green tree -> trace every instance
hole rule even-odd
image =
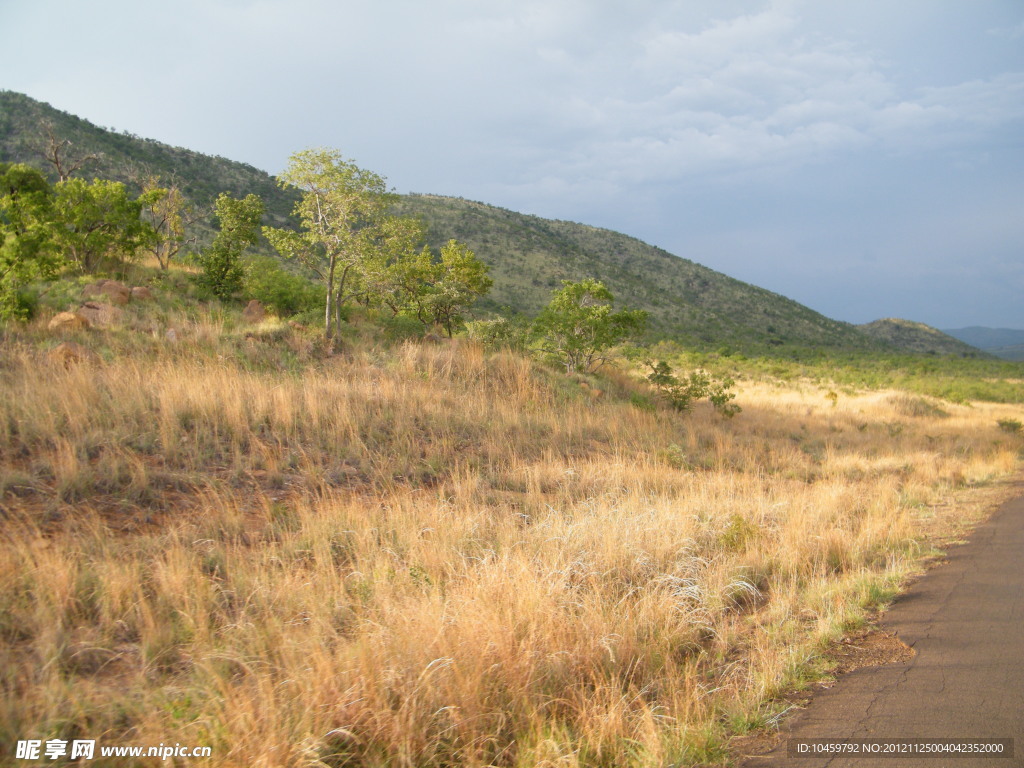
[[[262,198],[254,194],[249,194],[243,199],[236,199],[225,193],[221,193],[215,202],[215,213],[220,228],[211,245],[198,258],[202,271],[199,282],[220,299],[227,300],[242,290],[245,273],[242,257],[246,249],[258,241],[261,221],[265,208]]]
[[[489,266],[476,257],[474,252],[465,245],[453,239],[441,248],[440,261],[434,265],[430,283],[425,289],[422,304],[424,315],[420,319],[443,326],[449,337],[453,335],[453,330],[464,322],[465,314],[476,300],[488,292],[494,282],[487,276]]]
[[[392,315],[406,314],[415,316],[425,323],[421,315],[426,291],[434,274],[435,268],[432,255],[427,246],[417,251],[415,248],[389,249],[392,253],[382,252],[375,258],[368,259],[365,274],[367,297],[391,311]]]
[[[125,262],[132,261],[141,249],[152,245],[157,238],[152,226],[141,218],[142,209],[158,194],[153,190],[136,199],[132,199],[123,183],[99,179],[89,183],[77,178],[70,178],[55,184],[56,196],[54,205],[55,231],[55,243],[83,272],[90,273],[103,269],[121,268]]]
[[[54,276],[64,264],[53,241],[53,189],[41,172],[26,165],[0,163],[0,318],[25,318],[28,310],[20,299],[20,292],[24,284],[34,279],[48,279]]]
[[[397,197],[387,191],[384,178],[347,160],[336,150],[320,148],[301,151],[292,155],[287,168],[280,176],[281,186],[298,188],[302,195],[294,210],[301,223],[301,232],[266,227],[263,232],[281,255],[287,258],[297,258],[323,282],[326,291],[325,314],[325,334],[331,339],[340,331],[342,306],[349,301],[358,298],[368,299],[367,268],[371,259],[379,257],[382,243],[388,239],[388,209]]]
[[[534,330],[540,340],[541,348],[565,366],[567,372],[588,371],[607,359],[606,353],[611,347],[642,334],[646,327],[647,313],[642,310],[623,310],[612,312],[613,295],[602,283],[593,279],[587,279],[580,282],[563,281],[563,287],[555,291],[551,301],[535,321]]]

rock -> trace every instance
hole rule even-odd
[[[149,288],[144,286],[136,286],[131,288],[130,295],[132,300],[151,300],[155,298]]]
[[[176,343],[178,339],[177,333],[174,328],[169,328],[165,335],[166,340],[171,343]]]
[[[48,357],[51,362],[68,367],[72,365],[84,362],[95,362],[99,360],[96,354],[81,345],[74,342],[63,342],[48,353]]]
[[[252,299],[243,311],[242,317],[245,322],[252,324],[258,323],[264,320],[267,314],[266,310],[258,300]]]
[[[122,283],[112,280],[101,280],[84,287],[83,294],[85,298],[100,297],[105,297],[110,303],[121,306],[128,304],[132,296],[132,292],[130,288]]]
[[[90,323],[87,318],[81,316],[74,312],[61,312],[53,317],[48,324],[49,331],[73,331],[90,327]]]
[[[123,315],[123,311],[118,307],[107,304],[95,302],[86,302],[74,313],[86,320],[92,325],[104,326],[108,326],[120,321]]]

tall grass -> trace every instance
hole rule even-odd
[[[200,342],[65,368],[12,343],[0,371],[0,454],[4,511],[0,566],[0,744],[24,738],[101,738],[109,743],[209,743],[219,764],[243,766],[408,766],[667,765],[722,760],[729,732],[772,716],[771,698],[805,678],[822,643],[839,635],[906,575],[927,545],[928,529],[957,514],[950,502],[1017,469],[1021,440],[996,426],[1020,408],[975,404],[927,408],[889,392],[828,400],[821,389],[749,384],[740,392],[741,417],[723,422],[707,409],[686,416],[634,407],[627,396],[642,386],[621,373],[604,381],[602,398],[517,356],[485,353],[473,345],[369,347],[315,365],[302,375],[203,350]]]

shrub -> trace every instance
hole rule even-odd
[[[742,411],[739,406],[731,402],[735,397],[735,393],[729,391],[734,384],[733,379],[725,378],[716,382],[705,371],[694,371],[687,375],[680,377],[676,376],[667,362],[661,361],[655,363],[647,361],[648,366],[652,369],[647,378],[657,389],[670,406],[679,411],[689,411],[697,400],[707,398],[718,412],[729,419]]]
[[[606,360],[606,353],[611,347],[642,334],[646,328],[647,314],[641,310],[628,310],[612,311],[613,294],[602,283],[591,278],[577,283],[563,280],[563,287],[554,292],[550,303],[536,320],[534,329],[543,349],[569,372],[589,371]]]
[[[1024,429],[1024,423],[1018,420],[1006,418],[998,420],[997,423],[1000,430],[1009,434],[1020,434]]]
[[[251,258],[246,262],[243,289],[247,297],[258,300],[280,317],[288,317],[312,310],[322,310],[324,298],[320,289],[301,276],[288,271],[273,257],[260,256]]]
[[[526,349],[529,343],[530,329],[526,321],[518,317],[510,318],[499,317],[493,319],[474,321],[466,324],[467,332],[471,339],[478,342],[486,349],[492,350],[501,348],[522,351]]]

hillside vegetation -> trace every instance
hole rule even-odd
[[[90,122],[15,92],[0,91],[0,161],[30,164],[55,177],[52,168],[44,161],[43,152],[46,142],[45,125],[52,125],[54,136],[70,142],[75,155],[99,154],[99,158],[83,167],[78,175],[90,179],[94,176],[134,184],[138,177],[154,173],[167,183],[176,181],[189,199],[199,206],[211,208],[218,195],[224,191],[238,198],[251,193],[261,196],[267,206],[268,223],[281,224],[290,217],[297,196],[280,188],[271,176],[251,166],[221,157],[214,157],[130,134],[102,128]]]
[[[467,243],[490,267],[495,282],[489,305],[496,309],[505,306],[526,314],[534,314],[546,303],[551,291],[565,280],[578,280],[591,276],[604,281],[625,304],[649,312],[651,335],[705,347],[733,346],[748,349],[764,349],[779,345],[863,349],[875,348],[877,344],[848,324],[833,321],[789,299],[739,281],[622,234],[570,222],[548,220],[466,200],[425,195],[407,195],[398,208],[404,215],[415,215],[426,221],[431,242],[441,242],[450,236]]]
[[[543,307],[562,280],[601,279],[624,304],[649,312],[648,338],[668,338],[707,349],[729,347],[754,352],[800,348],[859,350],[882,353],[897,351],[889,343],[865,334],[850,324],[834,321],[789,299],[736,280],[625,235],[580,224],[542,219],[460,199],[426,195],[405,195],[398,204],[398,213],[417,216],[425,222],[429,242],[435,249],[453,238],[467,244],[489,266],[494,285],[481,309],[532,316]],[[141,174],[157,174],[166,185],[175,179],[189,199],[209,208],[219,193],[226,191],[237,198],[253,192],[263,199],[267,211],[266,224],[285,226],[297,198],[293,192],[281,189],[269,175],[253,167],[102,128],[17,93],[0,92],[0,161],[25,162],[51,173],[40,152],[44,139],[42,125],[49,122],[57,136],[70,140],[76,153],[102,153],[102,158],[81,173],[128,182]],[[200,247],[209,243],[214,233],[209,220],[197,223]],[[260,240],[256,252],[275,253],[266,241]]]

